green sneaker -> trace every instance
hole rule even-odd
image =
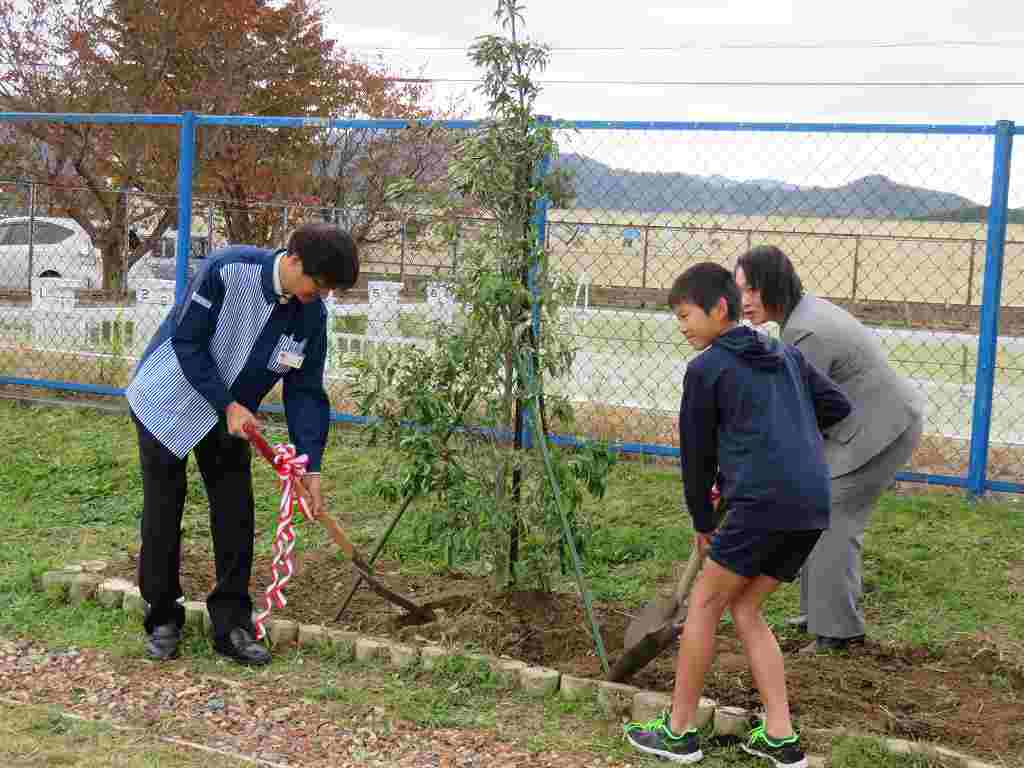
[[[808,761],[800,745],[799,736],[795,734],[784,739],[776,741],[768,737],[763,723],[750,732],[747,743],[742,746],[743,750],[749,754],[772,761],[775,768],[807,768]]]
[[[646,722],[631,723],[625,726],[625,734],[628,741],[638,750],[645,753],[655,755],[673,762],[684,763],[696,763],[703,758],[696,729],[692,729],[681,735],[674,734],[670,728],[670,713],[666,710],[656,719]]]

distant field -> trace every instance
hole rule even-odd
[[[667,290],[675,276],[693,262],[709,260],[731,266],[738,255],[754,245],[775,244],[792,258],[807,288],[823,296],[854,301],[915,302],[955,306],[980,304],[986,251],[986,226],[975,223],[725,216],[570,210],[550,212],[546,239],[552,265],[576,278],[585,271],[595,287]],[[428,276],[451,269],[452,251],[421,239],[414,242],[382,244],[364,249],[364,269],[408,276]],[[1005,246],[1002,306],[1024,307],[1024,225],[1010,225]],[[464,237],[472,237],[472,225],[465,226]]]

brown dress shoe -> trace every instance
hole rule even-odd
[[[845,652],[850,650],[852,646],[862,646],[866,643],[864,635],[847,638],[834,638],[823,636],[817,636],[815,640],[797,652],[801,655],[810,655],[822,653],[837,652]]]

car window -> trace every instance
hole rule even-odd
[[[15,222],[0,227],[0,244],[5,245],[29,245],[29,233],[28,222]]]
[[[62,226],[51,223],[37,223],[35,231],[35,243],[43,245],[56,244],[70,238],[74,235],[73,231]]]

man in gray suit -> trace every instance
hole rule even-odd
[[[832,479],[832,526],[823,534],[804,567],[801,579],[801,618],[817,640],[801,652],[842,649],[865,640],[865,623],[859,603],[863,591],[862,570],[863,537],[871,513],[882,492],[891,485],[898,470],[909,461],[922,436],[924,402],[912,385],[890,367],[878,337],[842,308],[805,292],[789,258],[776,246],[758,246],[739,257],[734,275],[742,292],[744,316],[757,326],[772,320],[780,325],[783,341],[797,346],[808,361],[834,381],[853,404],[852,414],[825,432],[825,454]]]

